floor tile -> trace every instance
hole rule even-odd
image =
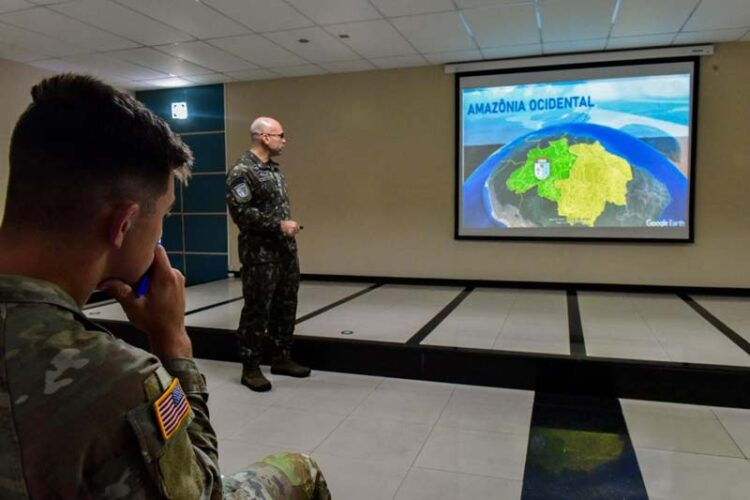
[[[413,467],[404,481],[394,500],[447,500],[470,499],[492,499],[513,500],[521,498],[522,481],[435,470]]]
[[[668,500],[703,500],[710,499],[733,500],[747,500],[750,489],[750,462],[744,459],[636,448],[636,452],[646,487],[650,497]]]
[[[414,465],[419,467],[489,476],[506,479],[522,480],[528,441],[528,437],[507,433],[495,433],[465,430],[436,426],[431,433]]]
[[[316,411],[300,411],[287,408],[272,407],[257,418],[244,425],[228,437],[234,440],[256,442],[262,444],[282,447],[292,450],[304,450],[313,449],[317,446],[341,423],[342,417],[338,415]]]
[[[303,411],[311,410],[337,414],[347,416],[363,402],[374,389],[369,387],[361,387],[308,380],[305,384],[290,389],[287,397],[279,400],[273,406],[292,408]]]
[[[386,461],[347,457],[318,453],[313,453],[313,457],[321,468],[334,499],[381,500],[391,500],[409,470],[408,464],[396,464]]]
[[[365,418],[387,419],[422,424],[433,425],[438,419],[450,396],[449,394],[428,393],[424,394],[378,388],[369,395],[354,412],[353,416]]]
[[[635,447],[733,457],[744,457],[717,418],[700,418],[670,414],[663,414],[658,418],[654,418],[654,412],[633,410],[623,411],[626,420],[629,433]]]
[[[314,452],[347,457],[367,459],[390,463],[397,465],[410,465],[421,449],[430,431],[430,425],[417,424],[388,420],[352,416],[345,420]]]

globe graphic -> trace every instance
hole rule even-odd
[[[463,186],[463,225],[469,228],[513,227],[643,227],[664,220],[685,221],[688,213],[688,182],[686,177],[664,152],[624,131],[587,123],[571,123],[549,126],[522,136],[503,146],[486,158],[466,180]],[[588,162],[596,175],[587,174],[590,182],[582,181],[566,190],[566,183],[572,183],[576,162],[582,162],[580,151],[593,151]],[[615,195],[601,195],[602,190],[614,191]],[[561,171],[560,163],[568,163]]]

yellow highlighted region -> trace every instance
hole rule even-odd
[[[570,151],[578,157],[571,169],[567,179],[557,181],[555,185],[562,193],[558,202],[558,214],[564,216],[570,224],[583,224],[592,228],[597,218],[603,213],[607,202],[622,206],[626,204],[627,183],[633,178],[631,166],[626,160],[609,152],[598,142],[591,144],[577,144],[570,147]]]

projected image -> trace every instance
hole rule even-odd
[[[461,124],[462,178],[459,235],[498,236],[687,239],[689,211],[690,138],[692,74],[682,73],[461,88]]]

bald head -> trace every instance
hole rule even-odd
[[[262,134],[277,133],[282,130],[281,124],[275,119],[268,117],[259,117],[251,123],[250,131],[252,140],[255,144],[261,140]]]
[[[257,156],[265,161],[269,158],[280,155],[286,141],[282,125],[275,119],[268,117],[259,117],[253,121],[250,128],[251,136],[251,149]]]

